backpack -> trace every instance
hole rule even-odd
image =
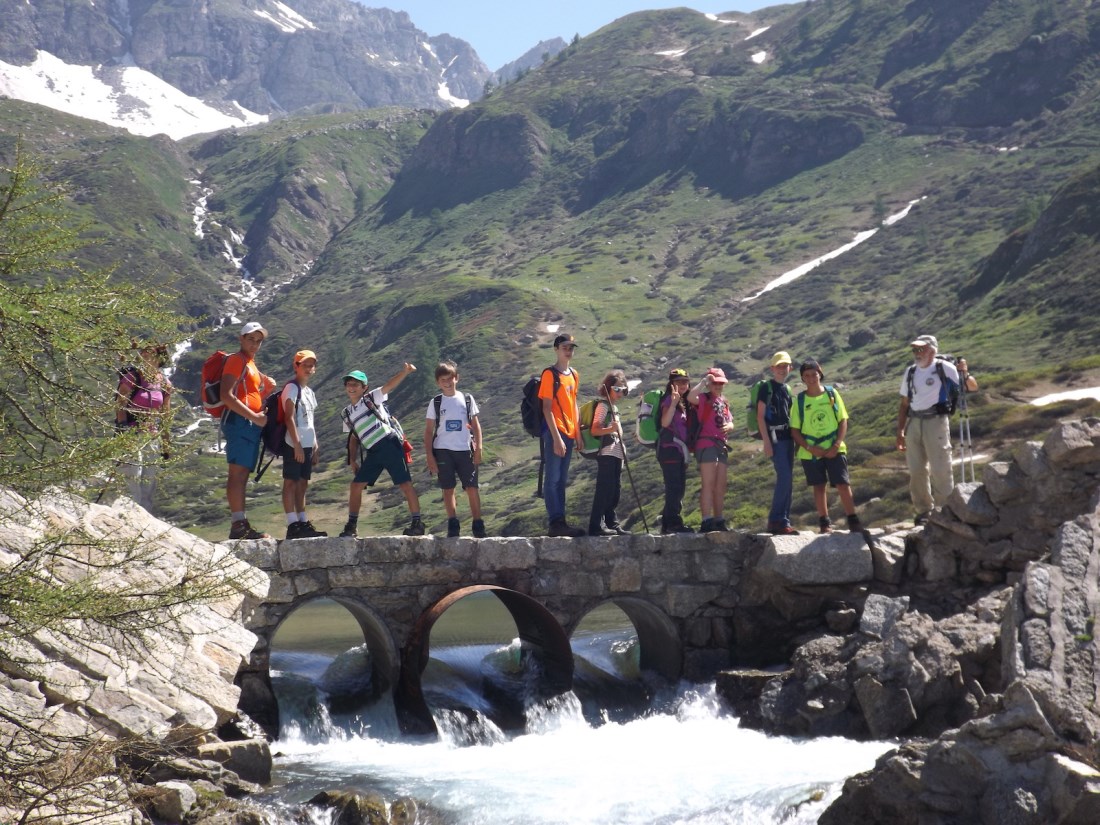
[[[533,377],[525,384],[520,408],[521,418],[525,432],[533,438],[541,438],[544,421],[541,400],[538,396],[538,392],[542,376],[549,369],[553,374],[553,397],[556,402],[560,383],[560,375],[554,367],[548,367],[543,370],[538,377]]]
[[[434,410],[435,414],[434,422],[433,443],[435,437],[438,433],[443,394],[437,394],[433,399]],[[467,425],[472,424],[472,406],[473,400],[470,394],[464,392]],[[425,445],[427,450],[431,448],[431,444]]]
[[[201,372],[201,404],[207,413],[216,418],[223,416],[226,410],[221,398],[221,382],[225,364],[229,354],[222,350],[218,350],[207,358],[203,364]]]
[[[955,363],[953,356],[937,354],[934,358],[934,363],[940,382],[940,390],[939,399],[934,408],[939,415],[951,415],[956,412],[960,391],[959,384],[947,378],[943,366],[943,362]],[[914,380],[916,365],[909,365],[906,375],[907,394],[908,400],[912,401],[914,393]]]
[[[165,394],[163,389],[156,386],[150,387],[144,380],[141,370],[135,366],[128,366],[118,370],[119,383],[128,378],[131,383],[131,387],[125,411],[126,425],[137,423],[137,419],[134,413],[134,407],[150,410],[159,409],[164,403]],[[147,394],[149,403],[145,405],[135,405],[134,400],[135,396],[143,392]]]
[[[763,379],[753,384],[750,390],[750,401],[746,408],[746,426],[749,436],[754,439],[761,440],[757,418],[757,408],[762,395],[767,395],[767,404],[765,414],[765,423],[768,424],[781,417],[779,408],[775,403],[782,395],[771,391],[769,385],[771,379]],[[789,422],[789,407],[785,406],[784,412]]]
[[[641,396],[638,403],[638,414],[635,432],[636,439],[639,443],[647,446],[656,447],[661,431],[661,403],[664,397],[664,389],[649,390]]]
[[[591,434],[591,429],[597,404],[603,399],[593,398],[580,407],[578,424],[579,436],[576,446],[579,453],[586,458],[595,458],[604,443],[604,436],[595,436]],[[609,404],[608,417],[604,419],[603,426],[607,425],[613,413],[613,407]]]
[[[344,409],[342,416],[349,429],[348,437],[349,451],[354,438],[360,449],[362,456],[384,438],[393,434],[402,445],[406,464],[411,464],[413,451],[412,445],[408,440],[400,422],[385,404],[376,405],[368,394],[364,395],[365,411],[352,420],[349,410],[350,406]]]
[[[830,385],[824,385],[824,389],[828,395],[831,402],[831,406],[837,425],[837,429],[826,435],[822,436],[808,436],[803,432],[803,438],[809,443],[815,446],[825,441],[833,439],[837,434],[839,430],[839,412],[834,388]],[[799,394],[797,399],[800,423],[802,423],[804,418],[805,400],[806,392],[802,390]]]
[[[291,381],[278,391],[271,392],[265,399],[262,410],[266,417],[266,422],[261,429],[260,440],[261,448],[256,467],[255,482],[259,482],[267,469],[277,457],[284,457],[284,452],[288,446],[285,441],[287,427],[281,398],[283,389],[296,381]],[[299,384],[299,392],[295,399],[294,412],[296,417],[302,392]],[[270,454],[269,460],[264,464],[264,454]]]

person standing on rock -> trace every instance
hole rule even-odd
[[[901,379],[896,438],[897,450],[905,452],[910,478],[910,496],[916,512],[914,523],[919,526],[927,519],[937,502],[942,505],[953,488],[951,461],[952,448],[950,430],[951,397],[964,381],[966,391],[977,391],[977,382],[968,372],[965,360],[960,360],[957,367],[948,358],[938,357],[938,339],[931,335],[921,335],[909,343],[915,360],[905,371]]]
[[[757,427],[761,437],[765,455],[771,459],[777,476],[766,530],[773,535],[787,535],[798,533],[790,524],[790,511],[793,493],[793,470],[796,445],[791,436],[790,417],[792,398],[785,382],[791,371],[793,364],[789,354],[783,350],[773,356],[769,367],[773,377],[762,386],[758,396],[756,415]]]
[[[848,415],[840,394],[834,387],[823,384],[823,372],[817,360],[806,360],[800,366],[800,376],[807,389],[800,393],[792,406],[790,426],[792,438],[799,447],[797,457],[801,460],[808,486],[812,486],[815,505],[819,518],[820,533],[825,534],[833,532],[827,501],[827,484],[831,484],[836,488],[847,517],[849,531],[858,531],[863,529],[854,504],[854,498],[850,484],[844,439],[847,431]]]
[[[725,532],[729,529],[723,516],[728,479],[728,448],[727,439],[733,432],[734,426],[729,406],[722,393],[728,382],[723,370],[714,366],[705,372],[701,381],[688,392],[687,402],[695,407],[699,426],[694,448],[701,479],[700,502],[702,521],[700,532]]]
[[[225,435],[228,470],[226,493],[232,520],[229,536],[230,540],[270,538],[269,534],[253,530],[246,516],[246,491],[248,479],[259,458],[261,431],[267,419],[264,411],[264,400],[276,387],[275,381],[261,373],[254,359],[268,333],[260,323],[253,321],[243,324],[240,334],[240,350],[226,357],[221,380],[220,397],[226,410],[222,420],[222,427]]]

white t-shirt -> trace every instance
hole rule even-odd
[[[941,383],[934,359],[928,367],[923,368],[916,365],[913,377],[913,395],[909,405],[910,410],[918,412],[924,412],[934,407],[940,400],[940,387]],[[939,362],[943,366],[944,375],[950,380],[958,383],[959,378],[956,366],[949,361],[943,360]],[[900,387],[900,395],[908,398],[908,376],[909,372],[908,367],[902,376]]]
[[[434,449],[443,449],[461,452],[471,450],[472,438],[471,424],[467,419],[466,400],[465,394],[456,390],[453,396],[442,395],[440,407],[439,423],[432,445]],[[434,396],[427,408],[426,419],[433,422],[436,418]],[[478,415],[479,409],[475,400],[470,395],[470,417]]]
[[[300,443],[303,448],[312,448],[316,446],[316,433],[314,421],[317,404],[316,398],[312,388],[306,386],[301,388],[301,399],[298,403],[295,421]],[[284,387],[281,393],[280,404],[284,409],[288,398],[293,405],[299,394],[299,386],[292,381]],[[292,446],[289,431],[284,442]]]

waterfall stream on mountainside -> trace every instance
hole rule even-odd
[[[510,616],[487,592],[464,598],[447,611],[432,629],[431,656],[421,682],[441,735],[437,741],[401,735],[389,697],[355,707],[349,695],[370,696],[369,655],[344,609],[330,602],[313,602],[283,624],[272,648],[272,666],[284,729],[271,749],[276,754],[274,784],[263,800],[277,810],[280,821],[290,822],[294,809],[323,790],[353,790],[386,798],[411,797],[437,817],[430,822],[598,825],[657,823],[813,823],[838,792],[845,777],[869,769],[890,743],[824,739],[796,741],[745,730],[722,708],[712,685],[665,685],[638,669],[637,638],[626,616],[609,604],[585,618],[571,639],[577,668],[572,693],[517,710],[516,699],[522,700],[523,665]],[[313,822],[328,824],[330,816],[313,808]]]

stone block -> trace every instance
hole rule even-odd
[[[900,584],[904,578],[905,570],[905,558],[906,540],[903,535],[895,534],[876,535],[871,543],[871,551],[873,567],[874,579],[878,581],[890,584]]]
[[[323,569],[313,569],[303,572],[291,573],[294,593],[299,597],[327,591],[328,587],[327,570]]]
[[[146,795],[148,807],[158,820],[168,823],[183,823],[199,799],[196,791],[186,783],[175,781],[158,782]]]
[[[562,596],[576,596],[593,597],[605,595],[604,583],[601,576],[590,573],[572,572],[574,573],[565,573],[558,577],[557,581],[559,582],[558,591]]]
[[[279,543],[272,541],[240,541],[224,545],[230,548],[232,552],[236,557],[249,564],[266,571],[278,569],[279,563]]]
[[[660,555],[646,555],[642,557],[642,565],[643,577],[648,580],[656,580],[664,582],[680,582],[690,579],[691,555],[684,553],[662,554]]]
[[[478,547],[476,559],[477,568],[482,570],[531,569],[536,565],[539,557],[530,541],[489,542],[481,541]]]
[[[358,543],[336,538],[323,538],[304,541],[284,541],[279,544],[278,556],[279,569],[286,572],[328,567],[351,566],[360,563]]]
[[[817,585],[861,582],[873,579],[874,571],[870,549],[861,533],[836,533],[823,536],[777,536],[770,538],[758,564],[759,569],[773,573],[788,583]]]
[[[984,466],[982,473],[982,481],[986,489],[987,494],[994,505],[1000,507],[1023,498],[1027,493],[1028,489],[1025,483],[1025,476],[1015,463],[1003,462],[993,462]]]
[[[866,599],[860,621],[860,631],[881,640],[892,629],[898,618],[908,610],[910,602],[909,596],[893,598],[877,594],[872,594]]]
[[[267,785],[271,780],[272,756],[267,741],[262,739],[251,739],[239,741],[212,743],[198,746],[197,754],[200,759],[215,761],[234,772],[242,779],[260,784]]]
[[[1026,477],[1033,481],[1038,478],[1050,476],[1052,473],[1050,465],[1043,450],[1042,442],[1022,442],[1014,449],[1013,460]]]
[[[695,553],[695,562],[696,580],[708,583],[714,582],[725,583],[731,579],[731,563],[727,555],[718,553],[705,553]]]
[[[337,568],[329,570],[329,582],[333,588],[380,588],[388,585],[388,569],[372,566],[356,566],[352,567]]]
[[[998,522],[999,514],[986,492],[983,484],[969,482],[956,485],[949,496],[945,506],[951,510],[958,519],[967,524],[975,526],[989,526]]]
[[[917,715],[908,692],[904,687],[892,684],[884,685],[869,674],[858,679],[854,685],[856,698],[862,711],[864,719],[873,738],[878,739],[890,739],[902,733],[917,720]]]
[[[1086,581],[1090,560],[1094,553],[1094,536],[1088,525],[1075,522],[1064,523],[1057,531],[1051,549],[1051,563],[1061,568],[1063,576],[1069,581]]]
[[[1045,563],[1030,563],[1025,570],[1022,589],[1023,603],[1027,616],[1032,617],[1046,618],[1051,614],[1050,601],[1051,570]]]
[[[1049,433],[1043,444],[1043,452],[1050,463],[1058,467],[1068,467],[1100,463],[1100,419],[1088,418],[1064,422]]]
[[[958,571],[958,557],[951,547],[933,539],[926,534],[916,541],[916,545],[919,562],[919,571],[924,579],[930,582],[941,581],[954,578]]]
[[[642,574],[640,561],[634,559],[624,559],[612,563],[610,578],[610,588],[612,593],[636,593],[640,591],[642,586]]]
[[[670,585],[667,590],[667,612],[674,618],[685,618],[695,613],[713,601],[721,592],[721,587],[714,585]]]
[[[1053,644],[1047,622],[1038,618],[1025,621],[1020,629],[1020,641],[1024,663],[1028,669],[1035,669],[1050,670],[1053,654]]]

